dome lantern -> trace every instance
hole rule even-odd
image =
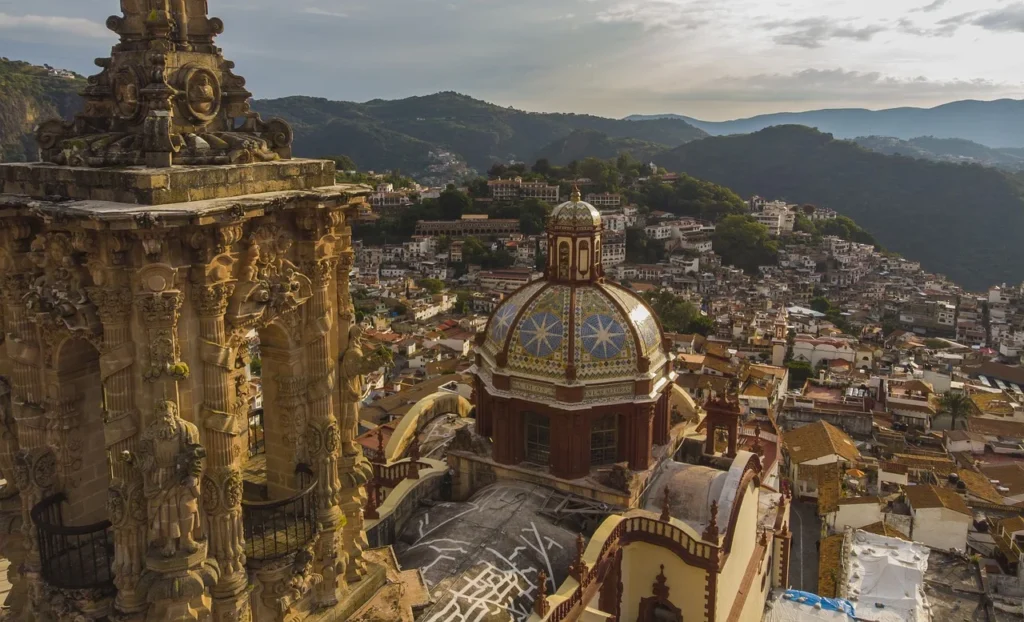
[[[548,243],[548,275],[551,280],[564,283],[583,282],[593,282],[604,276],[601,262],[601,237],[602,225],[600,213],[593,205],[582,201],[579,189],[574,186],[570,200],[557,206],[552,213],[547,227]]]

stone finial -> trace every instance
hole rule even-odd
[[[706,541],[717,543],[719,535],[719,528],[717,518],[719,507],[717,500],[711,502],[710,511],[710,520],[701,537]]]
[[[766,547],[768,546],[768,530],[762,530],[761,533],[759,543],[761,546]]]
[[[418,438],[414,436],[409,447],[409,464],[408,479],[419,479],[419,463],[420,455]]]
[[[545,571],[541,569],[538,574],[537,596],[534,602],[534,612],[542,618],[548,614],[549,610],[549,605],[547,601],[547,584],[548,578]]]
[[[660,571],[656,578],[654,583],[652,586],[652,594],[659,600],[665,602],[669,601],[669,594],[670,590],[667,584],[667,578],[664,572],[665,568],[663,563],[660,566]]]
[[[123,15],[108,18],[107,27],[120,36],[120,42],[111,49],[110,57],[96,61],[103,71],[92,77],[83,92],[84,109],[71,124],[59,119],[42,122],[36,133],[43,161],[62,165],[98,167],[244,164],[290,158],[293,134],[289,125],[281,119],[262,120],[250,107],[244,79],[231,72],[235,64],[225,59],[213,39],[224,31],[222,20],[208,17],[207,0],[187,0],[151,2],[121,0]]]
[[[379,504],[378,492],[379,490],[378,483],[375,477],[369,480],[366,484],[367,497],[366,504],[364,508],[364,518],[374,520],[379,518],[379,514],[377,511]]]
[[[581,193],[578,187],[578,185],[574,184],[570,198],[570,202],[576,203],[580,202],[582,199]]]
[[[582,534],[578,534],[576,542],[576,555],[574,560],[569,569],[569,574],[578,581],[581,586],[585,585],[587,578],[588,570],[586,562],[584,561],[585,541]]]
[[[753,453],[754,453],[760,457],[763,457],[764,451],[761,441],[761,429],[760,424],[758,421],[755,425],[755,433],[754,431],[755,439],[752,448]]]
[[[664,487],[661,511],[659,520],[663,522],[670,522],[671,518],[670,511],[670,492],[668,486]]]
[[[384,464],[387,462],[386,457],[385,445],[383,437],[383,430],[379,425],[376,431],[376,436],[377,444],[375,460],[379,463]]]

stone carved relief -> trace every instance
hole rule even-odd
[[[128,120],[135,119],[141,110],[139,77],[132,68],[126,66],[121,68],[114,76],[112,80],[114,97],[114,110],[120,118]]]
[[[165,374],[179,382],[189,377],[190,373],[189,366],[180,360],[180,348],[176,334],[176,328],[184,298],[184,294],[177,289],[143,294],[138,301],[142,316],[148,328],[149,350],[148,365],[143,371],[143,378],[149,381],[155,381]],[[162,277],[152,275],[151,281]]]
[[[300,613],[298,605],[324,581],[324,577],[315,571],[315,552],[320,537],[315,535],[309,544],[295,554],[265,565],[257,571],[257,575],[264,589],[260,595],[263,605],[276,614],[274,619],[280,622],[289,622]]]
[[[184,88],[185,106],[191,119],[198,124],[204,125],[214,119],[219,111],[221,90],[219,81],[214,73],[204,68],[194,67],[186,70],[184,76]]]
[[[112,568],[115,578],[115,583],[120,591],[134,590],[140,579],[144,568],[142,562],[147,544],[147,530],[146,501],[141,474],[131,468],[129,478],[124,481],[113,481],[108,491],[107,507],[114,534],[114,556]]]
[[[100,589],[90,589],[68,590],[45,586],[44,591],[43,609],[54,622],[90,622],[107,619],[112,612],[112,598],[107,591]]]
[[[174,402],[164,401],[158,404],[155,414],[156,418],[147,428],[141,437],[139,455],[135,461],[143,476],[149,526],[149,545],[165,557],[173,557],[181,551],[187,554],[199,552],[200,528],[199,512],[200,482],[202,475],[202,460],[207,453],[199,442],[199,432],[195,425],[182,419]]]
[[[299,325],[298,318],[292,316],[300,306],[312,297],[312,282],[289,258],[294,241],[277,226],[265,225],[260,227],[250,235],[248,248],[239,268],[237,285],[228,309],[229,319],[235,327],[245,329],[268,325],[280,318],[295,328]]]
[[[25,306],[35,314],[42,325],[46,353],[52,355],[57,346],[74,332],[86,333],[96,339],[99,333],[99,322],[95,307],[88,297],[87,290],[90,280],[89,273],[78,258],[80,251],[73,245],[71,235],[63,232],[52,232],[36,236],[30,246],[29,258],[36,268],[38,276],[32,280],[25,295]]]

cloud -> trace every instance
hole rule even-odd
[[[995,10],[981,14],[973,19],[972,24],[991,31],[1000,32],[1024,32],[1024,3],[1017,3]]]
[[[12,15],[5,13],[0,13],[0,31],[11,32],[24,35],[33,32],[46,32],[86,38],[108,39],[114,35],[102,24],[85,19],[57,16],[31,15]]]
[[[748,76],[723,77],[704,84],[691,87],[692,96],[701,99],[713,98],[726,100],[773,101],[779,100],[792,101],[882,101],[901,98],[919,99],[924,98],[957,98],[989,95],[996,96],[1015,89],[1020,90],[1021,84],[1010,84],[984,79],[962,80],[934,80],[923,76],[903,77],[887,75],[877,71],[865,72],[837,68],[833,69],[811,69],[789,73],[766,73]]]
[[[942,8],[949,3],[950,0],[933,0],[930,4],[914,9],[913,8],[913,12],[933,12],[938,10]]]
[[[674,30],[690,30],[711,24],[710,14],[714,9],[684,0],[638,0],[612,3],[596,13],[598,21],[606,23],[628,23],[641,25],[647,30],[665,29]],[[593,4],[599,0],[587,0]]]
[[[831,19],[823,17],[811,17],[803,19],[786,21],[774,21],[765,23],[764,27],[770,30],[778,30],[785,29],[789,31],[773,38],[777,44],[795,46],[811,49],[819,48],[832,39],[843,39],[861,41],[870,41],[875,35],[888,30],[884,25],[869,25],[858,27],[847,24],[841,25],[834,23]]]
[[[333,11],[316,7],[308,7],[302,10],[303,13],[313,15],[340,18],[344,18],[348,17],[348,14],[343,12]]]

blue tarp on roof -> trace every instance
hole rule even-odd
[[[850,617],[855,619],[855,612],[853,604],[849,600],[834,598],[826,598],[812,593],[790,589],[783,592],[783,598],[813,607],[820,604],[822,609],[844,613]]]

